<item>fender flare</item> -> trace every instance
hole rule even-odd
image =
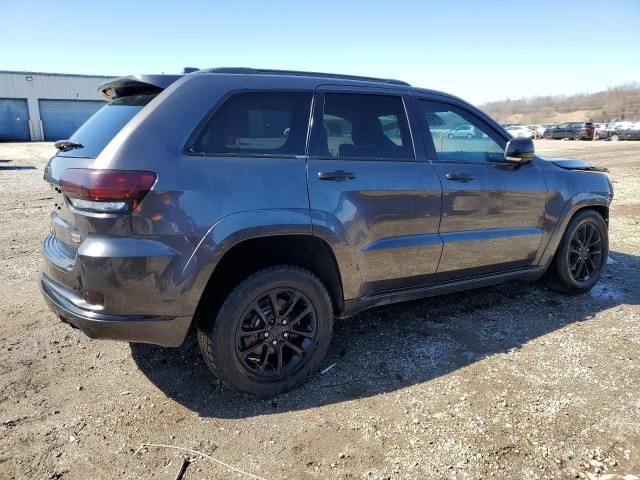
[[[564,208],[558,219],[546,245],[539,255],[537,264],[541,266],[545,266],[549,265],[554,256],[557,249],[569,223],[576,213],[580,210],[590,207],[604,207],[609,208],[611,198],[609,192],[582,192],[574,195],[568,199]]]
[[[353,277],[353,267],[357,271],[357,267],[350,259],[350,250],[335,236],[329,234],[315,235],[308,209],[265,209],[235,213],[221,218],[210,228],[191,254],[182,271],[182,278],[190,285],[188,293],[192,305],[197,305],[215,269],[225,254],[235,246],[246,240],[263,237],[286,235],[317,236],[327,244],[333,253],[337,263],[339,275],[343,284],[343,299],[348,299],[345,280]]]

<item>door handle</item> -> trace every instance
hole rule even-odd
[[[343,181],[355,179],[355,175],[353,173],[341,170],[325,172],[318,172],[317,176],[319,180],[336,181]]]
[[[462,182],[467,182],[475,179],[473,178],[476,178],[471,175],[464,172],[457,172],[453,173],[449,173],[445,175],[448,180]]]

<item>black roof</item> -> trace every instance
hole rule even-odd
[[[340,74],[301,71],[289,70],[267,69],[261,69],[242,67],[219,67],[200,70],[197,72],[211,73],[234,74],[252,74],[271,75],[294,76],[300,76],[320,78],[327,78],[362,81],[408,86],[411,84],[400,80],[361,76]]]
[[[99,95],[108,101],[122,95],[126,91],[128,96],[133,93],[142,94],[157,93],[185,75],[206,73],[221,74],[254,75],[272,75],[279,76],[336,79],[387,84],[391,85],[412,86],[408,83],[400,80],[351,75],[271,69],[259,69],[243,67],[221,67],[200,70],[193,68],[184,69],[189,73],[174,75],[154,75],[142,74],[113,78],[101,85],[98,90]]]

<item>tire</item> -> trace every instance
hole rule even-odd
[[[573,139],[577,141],[582,139],[582,135],[581,132],[574,132],[573,137]]]
[[[473,137],[473,135],[471,134],[467,134],[467,138],[466,136],[467,139],[472,139]]]
[[[600,279],[606,267],[609,245],[607,225],[601,215],[594,210],[588,209],[579,212],[570,222],[566,229],[553,261],[546,276],[547,287],[559,292],[572,295],[585,293],[591,290]],[[583,251],[577,248],[576,236],[585,240],[589,238],[595,239],[596,230],[599,236],[600,241],[589,246],[587,241],[580,242],[586,247]],[[581,255],[591,260],[580,261]],[[584,263],[581,270],[579,263]],[[586,276],[583,274],[586,267]],[[585,232],[584,237],[580,232]],[[598,248],[599,254],[595,254]],[[572,264],[576,265],[572,269]]]
[[[544,136],[544,138],[548,140],[552,139],[552,134],[550,133],[545,133]]]
[[[617,134],[613,134],[612,136],[611,134],[610,140],[613,141],[617,141],[615,142],[619,141],[619,135]]]
[[[454,135],[450,133],[450,134],[447,135],[448,139],[453,139],[454,137]]]
[[[213,322],[198,328],[198,344],[206,364],[223,383],[234,389],[261,397],[270,397],[289,390],[300,384],[317,369],[325,356],[330,343],[333,325],[333,312],[330,296],[321,281],[309,271],[293,266],[276,266],[259,271],[242,281],[227,297]],[[277,307],[273,308],[274,300]]]

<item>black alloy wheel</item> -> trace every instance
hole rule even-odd
[[[295,289],[274,288],[260,295],[246,310],[236,332],[236,353],[239,360],[249,374],[265,377],[283,376],[305,362],[305,357],[315,344],[318,330],[316,309],[304,293]]]
[[[575,231],[571,239],[567,253],[569,257],[568,262],[572,278],[577,282],[581,283],[588,282],[593,274],[599,271],[603,260],[602,255],[602,237],[597,227],[592,223],[584,223]]]
[[[198,343],[206,364],[223,383],[235,389],[262,397],[273,396],[291,389],[300,384],[320,366],[330,344],[334,315],[331,298],[325,286],[315,274],[300,267],[289,265],[277,265],[258,271],[242,280],[227,296],[214,318],[205,307],[198,322]]]
[[[600,279],[606,267],[609,248],[607,224],[599,212],[592,209],[584,209],[576,214],[571,220],[566,228],[553,260],[545,275],[545,282],[549,288],[567,294],[580,294],[590,291]]]

